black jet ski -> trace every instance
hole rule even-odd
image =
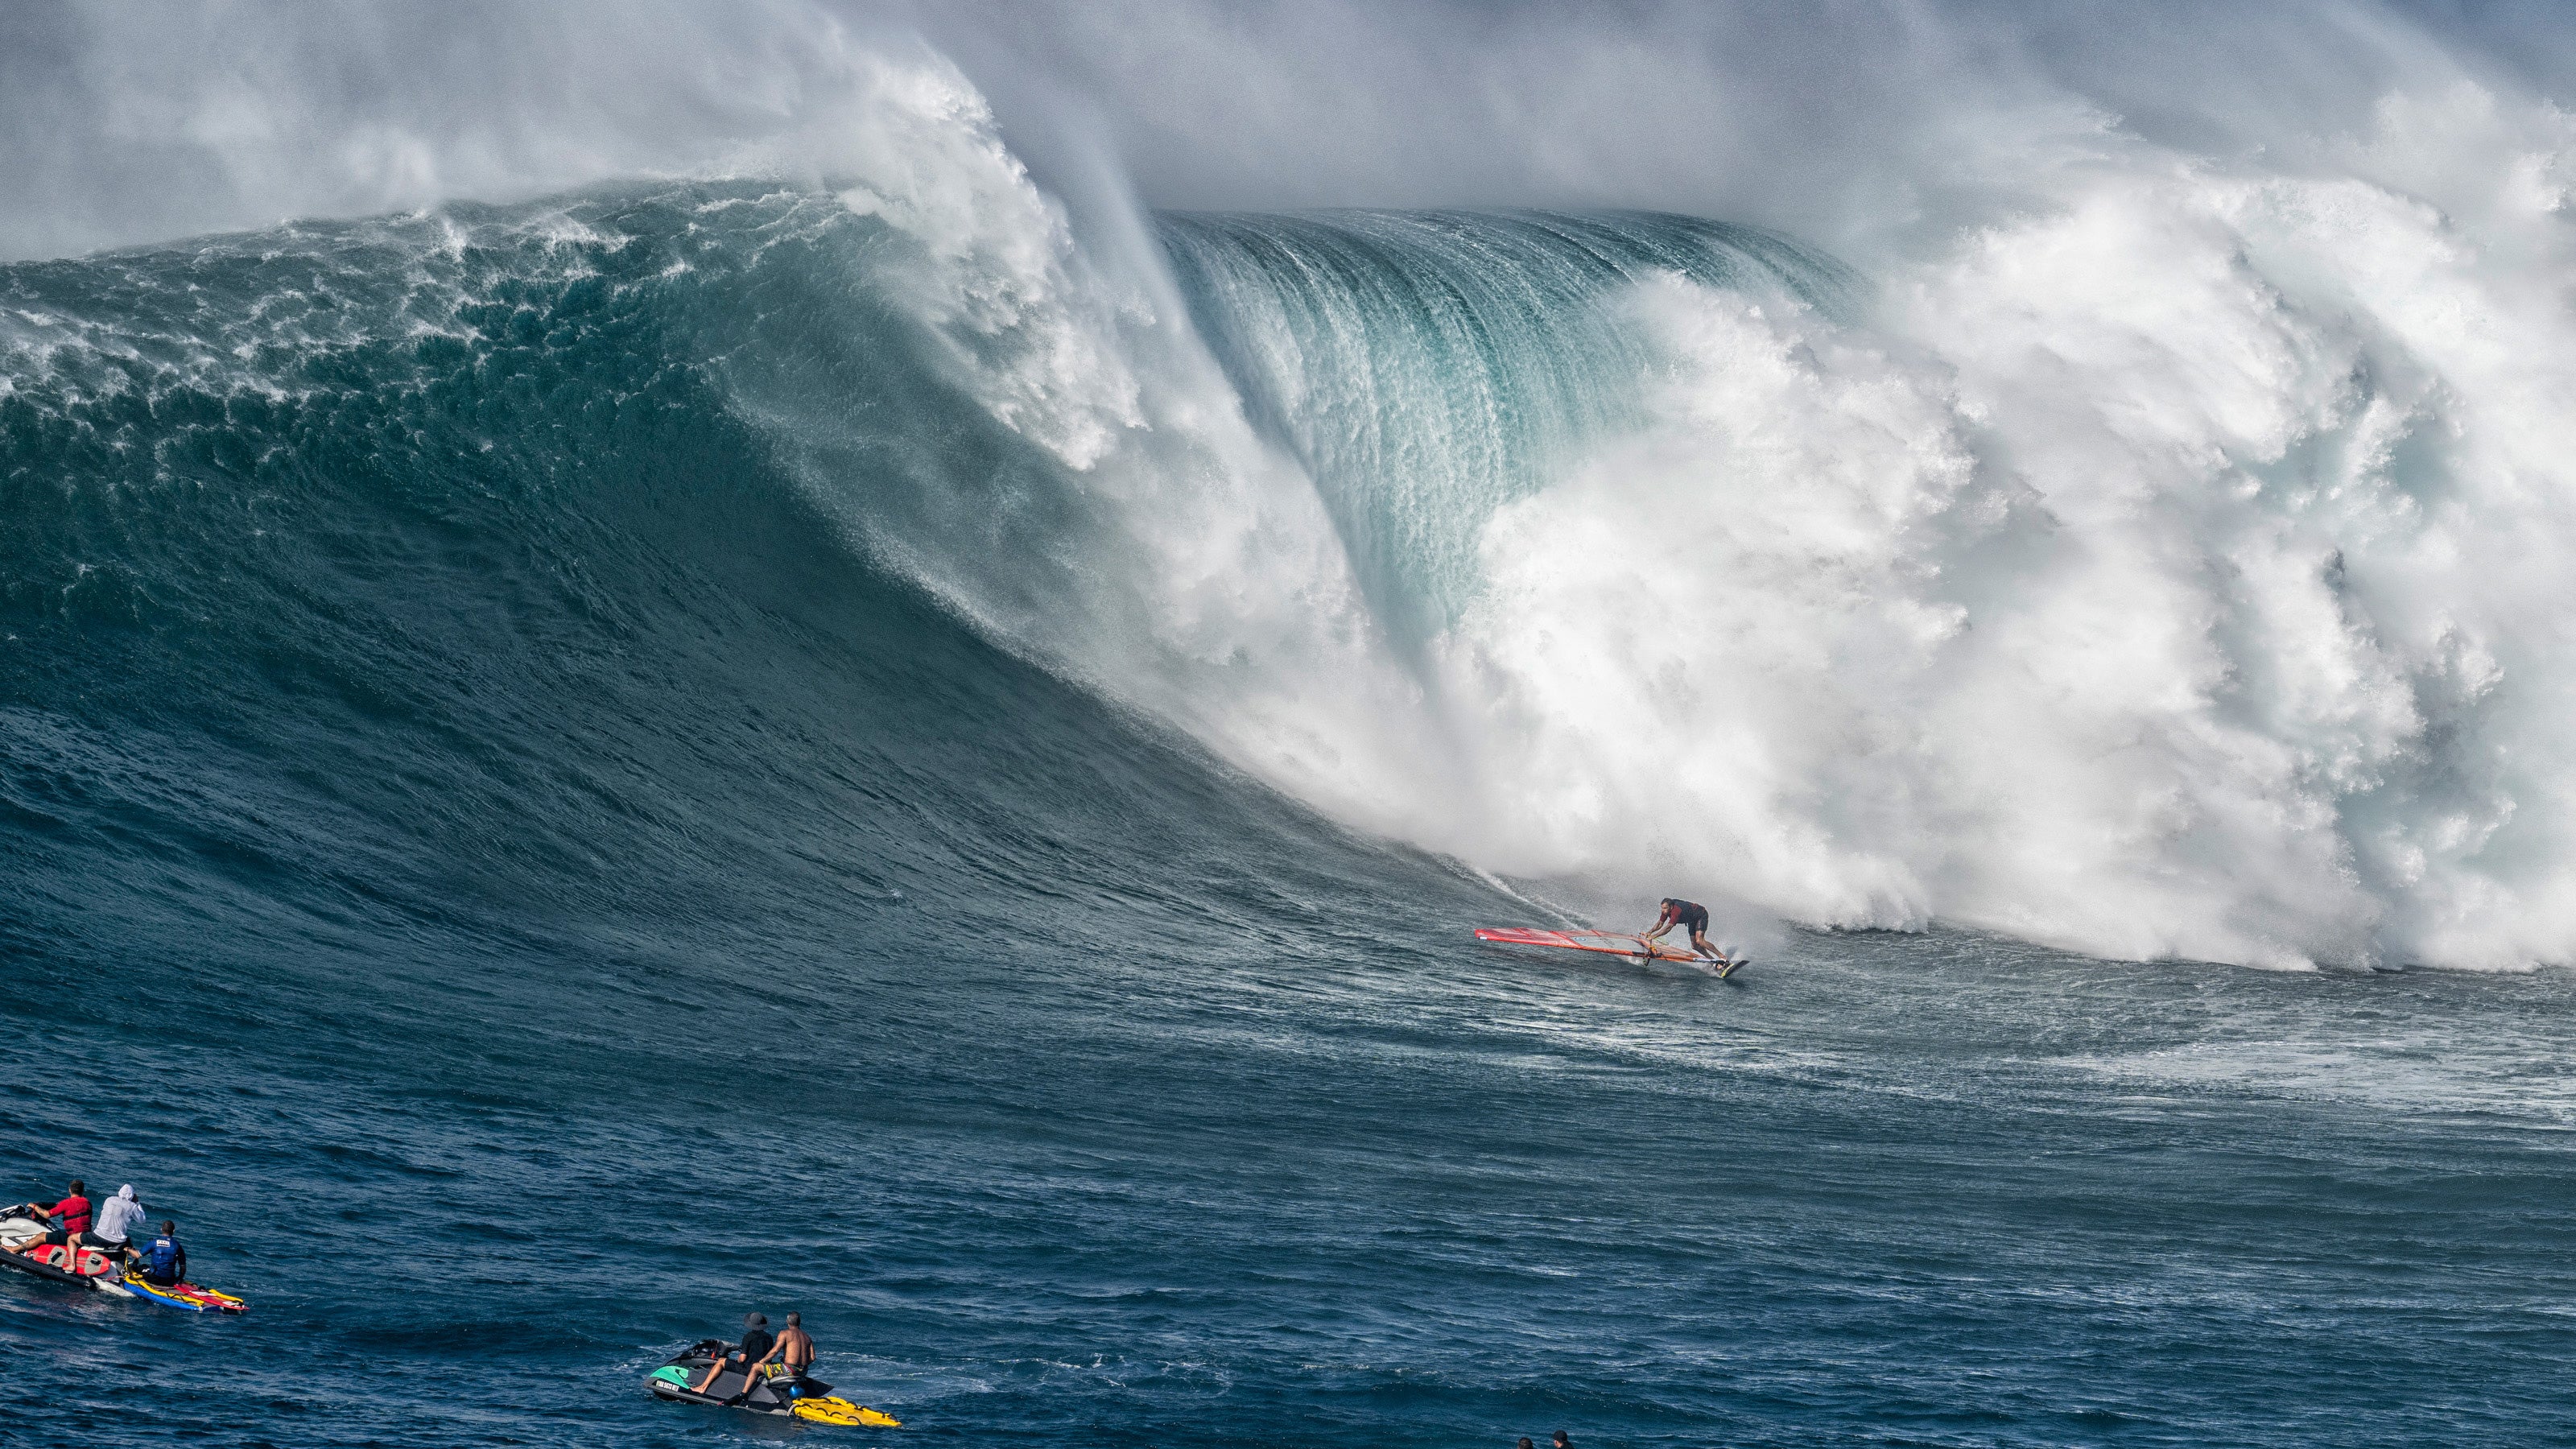
[[[84,1244],[75,1263],[63,1245],[45,1245],[23,1254],[14,1250],[47,1234],[47,1222],[36,1204],[24,1204],[0,1209],[0,1247],[11,1251],[0,1252],[0,1265],[75,1287],[126,1297],[135,1296],[125,1281],[120,1266],[98,1249]]]
[[[703,1340],[664,1363],[647,1378],[647,1386],[657,1397],[667,1400],[733,1408],[770,1416],[791,1417],[821,1423],[877,1427],[901,1427],[896,1418],[831,1395],[831,1385],[805,1376],[762,1377],[748,1381],[740,1370],[729,1369],[710,1382],[704,1394],[692,1388],[735,1346],[723,1340]]]

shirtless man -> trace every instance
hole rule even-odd
[[[810,1373],[816,1356],[814,1339],[801,1328],[801,1313],[789,1312],[783,1331],[778,1336],[774,1351],[788,1378],[802,1378]]]

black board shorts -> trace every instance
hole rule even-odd
[[[1709,921],[1708,913],[1703,906],[1693,905],[1678,913],[1675,923],[1696,934],[1705,934]]]

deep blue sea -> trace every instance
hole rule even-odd
[[[1515,882],[1342,823],[1061,655],[923,557],[951,545],[1039,585],[1099,567],[1095,553],[1019,550],[1121,500],[959,381],[959,350],[920,322],[918,257],[879,219],[799,192],[714,182],[320,225],[0,270],[0,1197],[131,1185],[247,1315],[203,1318],[0,1274],[0,1441],[32,1445],[652,1445],[746,1440],[1044,1446],[1507,1446],[1565,1428],[1576,1446],[2534,1445],[2576,1441],[2576,989],[2565,972],[2267,971],[2184,960],[2110,963],[1973,932],[1762,928],[1756,963],[1725,983],[1693,971],[1477,948],[1478,924],[1639,923],[1684,882]],[[1452,449],[1407,476],[1542,480],[1564,439],[1626,423],[1566,370],[1627,365],[1580,299],[1647,274],[1786,289],[1829,310],[1853,279],[1790,242],[1673,217],[1166,217],[1158,244],[1252,422],[1313,471],[1372,597],[1474,560],[1437,495],[1405,514],[1352,490],[1423,437],[1378,438],[1260,373],[1245,278],[1268,277],[1279,337],[1322,347],[1352,296],[1448,318],[1498,394],[1424,401],[1498,463]],[[904,1419],[901,1431],[830,1429],[653,1401],[644,1373],[750,1311],[801,1312],[841,1393]],[[1400,654],[1473,605],[1454,577],[1381,609]],[[1516,309],[1555,328],[1536,360],[1481,323]],[[1381,335],[1380,386],[1426,336]]]

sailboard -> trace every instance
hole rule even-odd
[[[1554,930],[1530,928],[1479,928],[1473,933],[1477,940],[1495,944],[1545,947],[1694,964],[1709,964],[1707,959],[1685,948],[1678,948],[1659,941],[1650,942],[1637,935],[1589,930]]]
[[[1648,941],[1639,935],[1582,929],[1554,930],[1531,928],[1478,928],[1473,932],[1477,940],[1494,944],[1544,947],[1616,955],[1634,961],[1657,960],[1715,968],[1715,975],[1724,980],[1750,961],[1750,957],[1727,954],[1706,958],[1688,949],[1656,941]]]

